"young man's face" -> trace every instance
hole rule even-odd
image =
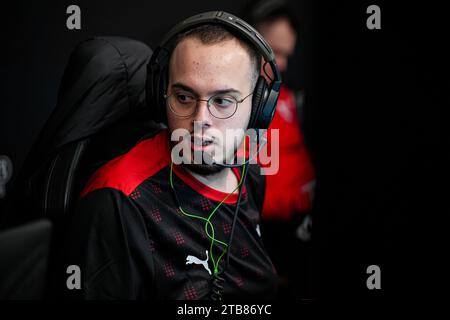
[[[182,93],[198,99],[206,100],[218,92],[225,93],[234,97],[239,101],[252,93],[254,84],[251,80],[253,70],[251,60],[249,55],[236,39],[228,40],[214,44],[204,44],[196,38],[186,38],[179,43],[173,52],[170,63],[169,76],[167,95]],[[235,149],[235,141],[241,142],[250,118],[252,95],[238,105],[234,115],[226,119],[218,119],[209,112],[206,101],[198,101],[196,105],[196,111],[188,117],[181,117],[177,115],[167,106],[167,112],[168,126],[171,133],[176,129],[185,129],[190,134],[180,143],[185,144],[191,143],[191,159],[184,159],[193,161],[194,152],[205,153],[216,162],[224,163],[234,157]],[[205,164],[189,165],[189,169],[205,174],[210,174],[220,171],[221,167]],[[191,139],[194,135],[194,125],[196,130],[196,143],[201,139],[207,141],[206,145],[195,145]],[[227,138],[227,130],[234,130],[233,139]],[[222,150],[222,154],[215,152],[215,150]]]

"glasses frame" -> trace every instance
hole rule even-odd
[[[211,108],[212,103],[210,103],[211,100],[218,96],[225,95],[227,94],[219,94],[213,95],[208,99],[204,99],[194,98],[196,103],[194,110],[191,114],[187,115],[181,115],[177,114],[171,105],[168,101],[168,97],[169,98],[177,92],[175,92],[170,94],[165,94],[164,97],[166,99],[166,103],[169,107],[172,112],[178,117],[183,118],[188,118],[195,114],[197,111],[198,107],[198,103],[199,101],[203,101],[207,102],[207,107],[209,112],[214,118],[223,120],[224,119],[228,119],[232,117],[236,112],[239,104],[246,100],[249,96],[253,95],[253,92],[244,97],[243,99],[239,100],[234,97],[235,96],[229,95],[229,97],[231,97],[236,101],[235,108],[234,112],[229,116],[224,118],[220,118],[216,116],[212,113],[210,108]]]

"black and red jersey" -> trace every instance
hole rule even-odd
[[[186,216],[180,211],[174,194],[169,182],[170,166],[169,136],[167,130],[162,130],[155,136],[140,142],[128,152],[112,160],[98,170],[91,178],[82,192],[78,207],[70,224],[65,249],[65,264],[80,266],[82,277],[82,290],[67,290],[69,295],[89,299],[209,299],[212,284],[213,258],[216,262],[223,249],[222,245],[215,243],[211,254],[210,241],[206,234],[203,221]],[[275,269],[263,245],[259,228],[260,216],[265,190],[264,179],[256,165],[250,165],[246,183],[244,187],[229,258],[229,266],[224,272],[224,298],[268,298],[275,297],[277,278]],[[215,190],[200,182],[180,166],[173,166],[173,182],[182,208],[186,211],[207,218],[211,212],[228,194]],[[215,228],[215,238],[228,244],[238,195],[231,195],[215,213],[211,221]],[[225,267],[225,254],[219,264],[220,268]],[[240,180],[239,169],[232,170]]]

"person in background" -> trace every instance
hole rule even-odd
[[[279,298],[307,298],[309,294],[307,286],[310,282],[308,268],[310,256],[311,220],[311,214],[315,176],[314,169],[304,139],[300,125],[301,123],[294,93],[283,83],[280,93],[274,118],[269,129],[279,129],[279,170],[276,175],[266,175],[266,190],[263,208],[262,234],[265,245],[279,274],[280,280]],[[286,2],[279,0],[259,0],[250,3],[245,10],[247,15],[245,19],[259,31],[274,51],[278,67],[283,74],[287,71],[289,57],[293,54],[297,40],[297,22]],[[268,134],[267,148],[271,151],[271,135]],[[268,78],[272,77],[270,70],[262,70]]]

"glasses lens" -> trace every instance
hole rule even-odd
[[[222,119],[231,117],[235,112],[237,108],[237,99],[230,95],[226,95],[221,94],[213,96],[209,99],[209,109],[212,115],[217,118]]]
[[[192,115],[195,111],[196,107],[196,101],[195,97],[191,94],[186,92],[179,91],[174,93],[167,97],[168,104],[171,109],[176,115],[184,117]]]

